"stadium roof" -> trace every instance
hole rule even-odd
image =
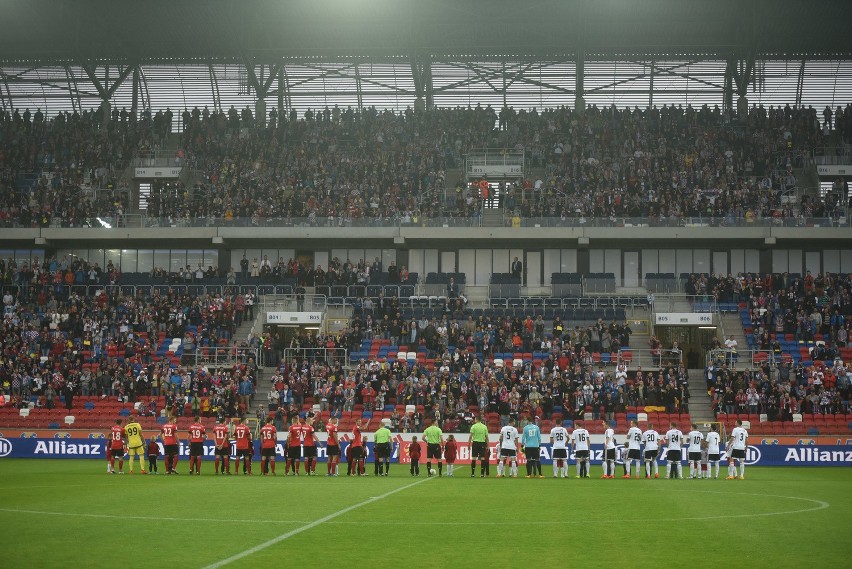
[[[0,60],[7,62],[71,62],[84,60],[150,62],[228,61],[249,58],[256,60],[317,57],[324,60],[410,56],[414,54],[465,59],[535,58],[583,53],[587,57],[597,58],[659,55],[665,57],[703,56],[724,59],[732,57],[848,59],[852,53],[848,24],[852,19],[852,3],[847,0],[325,0],[135,0],[4,0],[0,6],[4,30],[0,37]]]

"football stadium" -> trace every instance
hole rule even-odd
[[[0,7],[0,299],[0,540],[6,567],[263,567],[271,564],[402,568],[553,566],[798,567],[815,562],[834,568],[849,564],[852,499],[852,192],[852,3],[844,0],[313,0],[114,0],[5,0]]]

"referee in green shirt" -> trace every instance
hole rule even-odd
[[[391,452],[391,432],[384,423],[374,434],[375,450],[375,476],[387,476],[389,472],[389,464]]]
[[[424,438],[427,444],[427,456],[426,463],[427,473],[431,478],[431,459],[435,458],[438,462],[438,476],[442,476],[442,457],[443,435],[441,429],[434,423],[424,430]]]
[[[481,462],[481,472],[480,477],[489,476],[488,442],[488,428],[478,416],[470,429],[471,453],[471,477],[475,476],[476,463],[477,457]]]

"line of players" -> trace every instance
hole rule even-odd
[[[640,478],[640,468],[643,461],[645,478],[659,478],[658,458],[661,446],[665,445],[666,474],[668,478],[684,478],[682,470],[682,447],[687,446],[689,478],[711,478],[711,470],[715,467],[713,478],[718,478],[721,458],[722,442],[715,423],[706,437],[694,423],[690,432],[685,436],[673,421],[668,431],[662,437],[649,422],[644,433],[634,419],[627,433],[625,446],[621,449],[624,471],[622,478]],[[526,458],[527,478],[536,477],[542,478],[540,456],[541,434],[536,422],[527,424],[520,435],[513,419],[501,429],[499,443],[500,453],[496,477],[517,477],[517,457],[522,448]],[[550,433],[552,447],[553,477],[568,478],[569,447],[576,460],[576,478],[590,478],[590,434],[578,421],[570,434],[564,426],[554,427]],[[732,431],[727,444],[728,454],[728,479],[744,479],[745,462],[748,434],[741,421],[737,421],[737,425]],[[615,478],[615,468],[617,445],[614,430],[603,420],[604,434],[603,479]],[[706,471],[702,471],[702,462],[707,465]]]
[[[250,427],[237,417],[232,427],[219,420],[212,430],[215,449],[214,470],[216,474],[231,474],[230,456],[233,441],[235,452],[234,472],[239,474],[241,463],[243,475],[252,475],[253,437]],[[146,452],[142,429],[134,416],[130,416],[124,426],[118,418],[109,435],[107,458],[108,462],[107,472],[123,474],[124,457],[129,454],[130,466],[129,473],[133,474],[134,457],[139,456],[140,473],[148,474],[142,460]],[[305,475],[315,476],[319,442],[308,415],[302,414],[297,422],[290,426],[285,444],[287,449],[285,474],[299,475],[302,456],[305,460]],[[189,448],[189,475],[200,475],[205,442],[208,438],[207,430],[197,415],[187,429]],[[177,474],[180,441],[178,428],[172,417],[160,429],[159,437],[163,445],[165,474]],[[262,475],[276,474],[275,458],[278,433],[271,417],[259,430]],[[341,454],[337,418],[331,418],[326,426],[327,440],[327,475],[336,477]],[[360,418],[356,424],[347,450],[351,471],[356,469],[358,475],[365,475],[364,441]],[[377,459],[384,459],[383,475],[387,475],[390,457],[390,431],[384,426],[386,443],[376,442]],[[158,473],[158,459],[160,452],[156,437],[152,436],[147,447],[150,473]],[[118,461],[118,471],[114,468]]]
[[[706,437],[693,423],[691,432],[684,436],[673,421],[665,435],[661,436],[650,423],[643,433],[634,419],[628,431],[622,456],[624,468],[623,478],[640,477],[640,463],[644,462],[645,478],[659,478],[657,459],[661,445],[666,445],[667,478],[683,478],[681,458],[682,445],[687,445],[689,478],[709,478],[715,466],[714,478],[718,478],[721,455],[721,438],[714,423]],[[512,418],[500,431],[497,477],[517,477],[517,458],[522,448],[526,458],[527,478],[536,477],[543,478],[540,459],[542,437],[537,419],[525,426],[521,436]],[[241,462],[243,475],[252,475],[253,443],[251,429],[238,418],[232,428],[220,421],[213,428],[215,452],[214,473],[230,475],[231,439],[236,442],[235,472],[239,473]],[[550,432],[554,477],[568,478],[569,447],[576,460],[576,478],[590,478],[590,434],[578,421],[570,434],[563,426],[554,427]],[[299,475],[301,460],[304,456],[306,475],[315,477],[319,442],[309,415],[303,414],[287,430],[285,475]],[[144,475],[142,428],[132,415],[123,428],[119,418],[111,429],[108,454],[108,472],[115,473],[115,460],[119,462],[119,473],[123,473],[123,456],[129,454],[131,475],[134,457],[139,455],[140,471]],[[728,440],[728,479],[743,479],[748,435],[740,420]],[[275,458],[278,433],[270,417],[260,429],[261,475],[276,474]],[[200,475],[206,429],[197,415],[188,429],[190,474]],[[176,474],[179,454],[178,427],[171,418],[161,429],[160,435],[164,448],[166,474]],[[361,420],[353,428],[353,436],[347,448],[349,474],[365,476],[365,456]],[[331,418],[326,426],[327,440],[327,476],[337,476],[341,453],[337,418]],[[376,434],[376,475],[388,476],[391,452],[390,432],[384,425]],[[603,478],[614,478],[617,447],[614,430],[604,421],[604,437]],[[473,440],[471,477],[475,475],[476,460],[481,459],[483,477],[488,475],[487,444],[478,444]],[[157,474],[158,444],[153,436],[148,447],[149,469]],[[705,461],[708,468],[702,473],[701,463]],[[477,420],[475,427],[484,426]],[[437,442],[442,438],[438,429]],[[440,468],[440,453],[436,457]],[[487,429],[480,429],[486,437]]]

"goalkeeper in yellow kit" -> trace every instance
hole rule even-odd
[[[139,457],[140,470],[142,474],[147,474],[145,467],[144,460],[146,452],[144,437],[141,425],[137,422],[135,416],[130,416],[127,424],[124,429],[126,438],[129,456],[130,473],[133,474],[134,459],[135,455]]]

